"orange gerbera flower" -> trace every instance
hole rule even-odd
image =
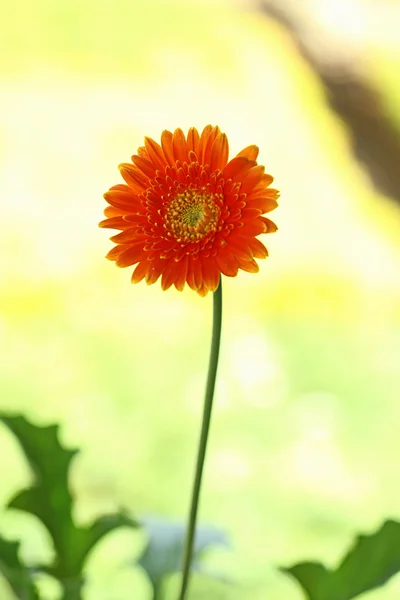
[[[116,245],[106,256],[120,267],[136,266],[132,275],[132,283],[144,280],[151,285],[161,277],[161,288],[166,291],[173,283],[180,292],[186,283],[202,296],[217,289],[221,274],[232,277],[237,275],[239,269],[255,273],[260,269],[254,258],[265,258],[268,254],[267,249],[255,236],[276,231],[276,225],[262,215],[277,207],[278,190],[268,188],[274,178],[266,173],[264,167],[257,165],[258,148],[253,145],[246,148],[228,163],[228,140],[218,127],[207,125],[200,136],[196,128],[191,128],[186,137],[181,129],[176,129],[174,133],[163,131],[160,145],[146,136],[145,143],[132,158],[132,163],[123,163],[118,167],[126,183],[113,186],[104,196],[109,205],[104,212],[107,219],[100,223],[100,227],[116,229],[122,232],[110,238]]]

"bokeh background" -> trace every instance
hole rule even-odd
[[[137,515],[152,514],[179,521],[186,518],[208,357],[212,302],[192,293],[130,284],[130,275],[102,258],[111,246],[106,232],[96,228],[105,204],[102,193],[121,180],[116,165],[129,159],[146,135],[158,139],[162,129],[218,124],[228,134],[232,155],[253,142],[260,147],[260,159],[281,191],[280,207],[274,214],[280,232],[265,239],[271,254],[257,276],[245,273],[224,283],[223,343],[215,410],[201,509],[201,521],[226,529],[232,541],[232,551],[215,551],[208,557],[209,565],[237,581],[234,587],[213,583],[214,598],[241,600],[301,600],[301,590],[276,567],[313,558],[334,566],[358,531],[371,532],[387,517],[400,518],[399,437],[400,407],[400,191],[395,180],[396,141],[400,125],[400,80],[399,3],[395,1],[329,0],[290,2],[260,4],[218,0],[23,0],[4,6],[0,39],[0,179],[2,193],[0,363],[0,408],[23,413],[38,424],[61,423],[62,443],[83,449],[73,466],[71,482],[79,523],[122,505]],[[142,533],[118,531],[95,549],[87,567],[86,600],[121,600],[151,597],[145,574],[130,565],[145,543]],[[27,561],[51,557],[50,540],[34,518],[3,508],[11,495],[31,477],[14,438],[0,426],[0,533],[8,538],[23,537],[22,554]],[[386,587],[368,594],[368,600],[395,600],[400,595],[400,577],[394,577]],[[370,136],[357,134],[357,109],[374,128]],[[340,109],[335,81],[346,91],[351,115]],[[391,153],[379,137],[383,128],[393,133]],[[49,600],[59,592],[50,581],[42,580]],[[202,598],[208,583],[197,582],[192,598]],[[0,581],[0,599],[12,599],[4,583]]]

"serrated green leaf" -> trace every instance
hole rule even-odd
[[[186,529],[185,525],[155,518],[145,518],[141,522],[149,537],[149,541],[138,563],[146,572],[153,586],[153,590],[159,589],[165,576],[181,570]],[[193,554],[192,571],[201,571],[200,560],[204,552],[211,546],[220,545],[230,547],[226,534],[217,528],[209,526],[199,526],[197,530]]]
[[[65,598],[78,600],[83,582],[82,575],[83,567],[88,554],[94,546],[103,536],[117,528],[124,526],[134,527],[138,524],[125,514],[115,514],[103,516],[87,527],[76,527],[72,517],[72,498],[68,485],[69,470],[71,462],[77,451],[64,448],[60,443],[58,437],[58,427],[54,425],[42,427],[31,424],[22,416],[16,416],[0,413],[0,418],[17,438],[32,468],[35,480],[32,486],[16,494],[9,503],[9,507],[25,511],[38,517],[47,529],[53,541],[56,557],[53,565],[41,569],[57,578],[62,584],[65,590],[70,590]]]
[[[314,600],[327,600],[324,589],[325,584],[331,574],[321,563],[309,562],[299,564],[287,569],[280,569],[284,572],[286,572],[296,579],[303,589],[307,598]]]
[[[0,572],[4,577],[19,600],[39,600],[38,592],[33,580],[31,570],[26,567],[20,560],[18,554],[20,542],[12,542],[0,537]]]
[[[329,570],[319,563],[301,563],[290,568],[282,570],[295,578],[300,584],[309,600],[350,600],[365,592],[384,585],[391,577],[400,571],[400,523],[393,521],[387,521],[377,532],[369,536],[359,536],[356,540],[354,545],[336,570]]]
[[[9,503],[9,507],[19,509],[34,515],[40,519],[50,533],[60,561],[67,566],[70,550],[70,535],[74,528],[71,515],[72,503],[72,498],[68,488],[68,474],[71,461],[77,451],[64,449],[58,441],[58,427],[54,425],[43,427],[36,426],[30,423],[22,416],[11,416],[0,413],[0,418],[17,438],[33,471],[35,480],[31,487],[16,494]]]

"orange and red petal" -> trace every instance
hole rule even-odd
[[[126,213],[126,209],[124,209],[116,207],[109,205],[103,211],[105,216],[110,218],[113,217],[120,216],[124,216]]]
[[[105,193],[104,197],[108,203],[116,208],[122,209],[128,212],[131,212],[139,207],[140,203],[137,195],[135,195],[131,189],[126,185],[118,187],[118,189],[112,188]]]
[[[112,261],[116,261],[121,254],[125,251],[126,247],[117,245],[118,246],[113,247],[107,254],[105,258]]]
[[[227,276],[232,277],[236,276],[238,271],[239,266],[238,261],[233,253],[227,248],[223,248],[218,253],[215,258],[216,264],[222,273]]]
[[[261,177],[258,182],[254,187],[253,189],[253,193],[261,191],[268,187],[273,181],[274,179],[270,174],[266,173],[264,173]]]
[[[158,257],[153,260],[148,261],[148,266],[145,275],[145,280],[148,285],[154,284],[157,281],[164,271],[168,264],[168,260]]]
[[[167,165],[174,165],[174,155],[172,142],[173,140],[173,135],[170,131],[164,130],[161,135],[161,142],[162,148]]]
[[[259,239],[252,237],[248,237],[250,238],[243,238],[246,240],[250,247],[253,253],[253,256],[258,259],[263,259],[267,257],[268,255],[268,251],[266,247],[262,243]]]
[[[251,195],[247,200],[247,206],[259,209],[262,213],[266,213],[271,211],[275,209],[278,205],[276,199],[266,196],[258,196],[254,198]]]
[[[200,289],[202,287],[203,283],[203,278],[202,263],[199,257],[193,257],[191,262],[191,266],[192,270],[194,283],[196,290]]]
[[[143,280],[146,274],[149,264],[147,260],[143,260],[137,264],[132,274],[131,278],[131,282],[134,283],[138,283]]]
[[[137,227],[132,227],[132,224],[128,223],[127,222],[128,228],[120,233],[110,237],[110,240],[117,244],[132,244],[136,242],[137,238]]]
[[[267,232],[267,227],[261,217],[257,217],[259,219],[243,223],[243,226],[237,229],[237,234],[243,236],[257,236],[263,233]]]
[[[188,162],[188,150],[186,138],[182,130],[179,128],[174,131],[172,139],[172,145],[175,162],[179,160],[183,165],[184,162]]]
[[[124,230],[132,225],[130,225],[130,224],[125,221],[123,217],[117,217],[113,217],[102,221],[97,225],[101,228],[107,228],[111,229]]]
[[[161,284],[162,290],[166,290],[174,284],[176,280],[178,280],[181,268],[181,261],[177,262],[173,259],[169,259],[168,264],[165,269],[162,275]]]
[[[227,137],[225,133],[219,133],[216,137],[213,143],[210,154],[210,171],[213,172],[217,170],[223,170],[227,163],[228,159],[229,151],[229,147]]]
[[[215,260],[212,258],[205,258],[201,259],[203,278],[204,285],[207,286],[209,291],[214,292],[218,287],[220,280],[220,271],[217,266]]]
[[[134,245],[127,248],[126,246],[121,246],[124,250],[116,259],[116,265],[122,268],[130,266],[146,258],[146,253],[143,248],[143,241],[139,241]]]
[[[162,147],[152,139],[148,137],[145,137],[145,147],[150,159],[153,163],[156,169],[163,171],[167,163],[165,157]]]
[[[261,165],[256,165],[251,168],[245,175],[242,179],[240,191],[243,193],[249,194],[261,180],[265,172],[265,167]]]
[[[206,165],[210,165],[211,151],[214,142],[216,138],[220,132],[220,128],[217,126],[214,127],[209,125],[204,128],[200,138],[199,148],[199,152],[198,156],[200,164]]]
[[[256,166],[256,162],[248,159],[247,157],[240,156],[232,159],[226,166],[223,170],[223,175],[226,180],[232,179],[235,183],[241,181],[248,171],[252,168]]]
[[[179,291],[183,291],[185,285],[188,267],[189,261],[189,257],[186,255],[184,258],[177,263],[180,267],[177,272],[177,275],[174,281],[175,288]]]
[[[239,267],[243,270],[250,273],[256,273],[259,271],[259,267],[257,263],[254,259],[247,259],[247,260],[240,258],[238,258]]]
[[[153,163],[145,157],[137,155],[133,155],[131,158],[133,162],[138,168],[147,178],[152,179],[156,176],[156,169]]]
[[[277,225],[272,221],[269,219],[265,217],[259,217],[260,220],[265,224],[266,228],[266,233],[272,233],[277,231],[278,229]]]
[[[256,161],[257,158],[259,153],[259,148],[255,145],[250,145],[245,148],[240,152],[237,155],[237,157],[245,157],[249,159],[249,160]]]
[[[130,188],[135,195],[141,195],[146,188],[148,183],[148,178],[136,167],[132,164],[128,163],[123,163],[119,165],[120,172],[123,178]]]
[[[198,156],[199,145],[200,139],[199,133],[195,127],[191,127],[188,132],[187,139],[188,152],[192,151]]]
[[[233,254],[234,254],[237,259],[247,260],[251,260],[253,257],[253,253],[251,248],[248,242],[247,243],[247,238],[236,236],[230,236],[228,239],[228,244],[227,249]]]

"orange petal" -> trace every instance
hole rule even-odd
[[[168,264],[162,275],[161,286],[164,291],[168,289],[176,280],[179,276],[179,272],[181,267],[181,262],[177,262],[171,259]]]
[[[123,163],[118,166],[122,176],[132,191],[136,194],[140,195],[145,190],[147,186],[148,178],[144,176],[138,168],[128,163]]]
[[[105,216],[110,217],[122,216],[125,215],[126,211],[124,209],[111,206],[107,206],[103,211]]]
[[[116,261],[116,265],[122,268],[130,266],[142,260],[146,257],[146,253],[143,249],[143,241],[142,241],[129,248],[124,250],[124,252],[119,255]]]
[[[249,245],[244,237],[235,236],[231,236],[227,239],[229,240],[228,248],[231,253],[234,254],[237,259],[241,259],[245,261],[251,260],[253,258],[253,254],[251,249]]]
[[[197,291],[197,287],[195,283],[194,275],[193,262],[194,262],[192,257],[190,256],[189,256],[187,273],[186,280],[189,286],[192,290]]]
[[[262,213],[266,213],[271,211],[275,209],[278,205],[277,201],[272,198],[264,196],[260,196],[253,199],[251,195],[247,199],[247,205],[251,208],[255,208],[260,209]]]
[[[132,227],[131,224],[128,224],[128,228],[120,233],[115,235],[110,238],[111,241],[118,244],[131,244],[136,242],[137,238],[136,227]]]
[[[207,286],[204,283],[200,288],[196,290],[198,294],[202,297],[204,297],[208,294],[209,290]]]
[[[172,143],[173,135],[170,131],[164,130],[161,135],[161,143],[165,158],[168,165],[174,165],[175,162]]]
[[[264,173],[257,184],[255,186],[253,190],[254,193],[264,190],[274,181],[274,179],[270,174],[266,173]],[[278,194],[276,197],[280,196],[279,195],[279,191]]]
[[[240,190],[241,192],[249,194],[253,189],[260,181],[265,171],[265,167],[261,165],[258,165],[251,168],[242,179],[242,184]]]
[[[246,206],[242,210],[241,208],[242,220],[243,222],[247,222],[254,219],[257,219],[262,213],[260,209]]]
[[[209,259],[203,258],[202,260],[201,258],[204,285],[208,288],[209,291],[214,292],[218,287],[220,280],[220,271],[217,266],[214,259]]]
[[[134,270],[131,277],[131,282],[133,283],[137,283],[141,281],[144,278],[148,268],[149,262],[146,260],[139,262],[135,269]]]
[[[228,158],[229,152],[229,147],[227,137],[225,133],[221,133],[216,136],[211,149],[210,158],[210,170],[213,171],[218,169],[222,170],[226,166]]]
[[[247,272],[254,273],[260,272],[259,271],[259,267],[255,260],[253,259],[245,260],[241,258],[238,258],[239,265],[240,269],[241,269]]]
[[[174,282],[175,287],[179,291],[183,291],[185,284],[188,266],[188,258],[190,258],[186,255],[181,261],[179,261],[180,268],[178,272],[177,276]]]
[[[197,154],[198,154],[199,163],[204,164],[204,161],[203,161],[205,149],[206,148],[209,137],[213,128],[211,125],[207,125],[203,130],[201,134],[198,146],[198,150]]]
[[[128,212],[130,212],[140,205],[139,199],[133,192],[131,188],[125,185],[120,187],[123,189],[114,189],[112,188],[103,195],[103,196],[109,204],[117,208],[125,209]]]
[[[124,215],[124,220],[127,224],[128,227],[132,227],[134,225],[144,225],[148,223],[148,221],[146,215],[142,213],[135,212],[135,213]],[[139,207],[142,209],[143,211],[143,207]]]
[[[175,161],[179,160],[183,163],[188,161],[188,151],[186,138],[182,130],[179,128],[174,131],[173,135],[172,144]]]
[[[237,157],[245,157],[249,159],[254,161],[257,159],[259,152],[259,148],[255,145],[250,145],[242,150],[241,152],[237,154]]]
[[[197,260],[193,259],[191,264],[192,264],[193,275],[195,287],[196,289],[197,290],[201,288],[203,284],[203,279],[202,264],[200,259],[198,258]]]
[[[148,261],[148,266],[145,277],[146,283],[149,285],[154,284],[162,274],[166,268],[170,261],[166,259],[157,258],[149,262]]]
[[[145,146],[140,146],[137,151],[137,154],[141,157],[145,158],[145,159],[149,160],[149,157],[146,149]]]
[[[205,145],[204,146],[203,151],[202,164],[206,164],[210,165],[211,157],[211,152],[213,144],[215,140],[220,133],[220,128],[217,126],[211,128],[211,130]]]
[[[118,246],[113,247],[107,254],[105,258],[107,258],[109,260],[115,261],[125,250],[125,248],[126,247],[117,245]]]
[[[101,228],[107,228],[112,229],[123,230],[129,227],[130,225],[121,217],[114,217],[102,221],[97,225]]]
[[[237,234],[243,236],[256,236],[267,232],[267,228],[265,223],[263,222],[262,217],[258,217],[258,219],[254,221],[244,223],[243,226],[237,229]]]
[[[196,153],[198,156],[198,150],[199,146],[200,138],[199,134],[196,128],[192,127],[191,127],[188,132],[187,141],[188,151],[192,151]]]
[[[109,191],[111,192],[114,191],[128,192],[131,193],[131,191],[129,187],[125,184],[119,184],[112,186]]]
[[[267,233],[276,232],[278,229],[277,225],[272,221],[269,219],[265,217],[259,217],[260,220],[265,224]]]
[[[227,164],[223,171],[223,173],[225,180],[231,179],[236,182],[241,180],[248,171],[256,165],[256,161],[251,161],[245,157],[235,157]]]
[[[246,238],[255,258],[262,259],[267,257],[268,255],[268,251],[266,247],[261,242],[261,241],[256,238]]]
[[[148,153],[150,159],[153,163],[157,169],[163,171],[167,163],[163,151],[162,147],[149,137],[145,137],[145,146]]]
[[[271,188],[270,188],[264,183],[268,180],[269,181],[273,180],[272,176],[268,175],[270,174],[265,174],[262,178],[262,182],[264,181],[263,187],[260,189],[258,189],[254,192],[250,193],[252,198],[263,197],[268,197],[274,199],[278,199],[280,195],[280,193],[277,189]],[[258,188],[258,184],[257,187]]]
[[[141,157],[137,155],[133,155],[132,158],[132,162],[141,170],[143,174],[151,179],[155,178],[156,170],[153,163],[147,159],[143,157]]]
[[[216,256],[216,263],[221,272],[225,275],[232,277],[237,275],[239,265],[237,260],[233,254],[229,251],[223,248]]]

